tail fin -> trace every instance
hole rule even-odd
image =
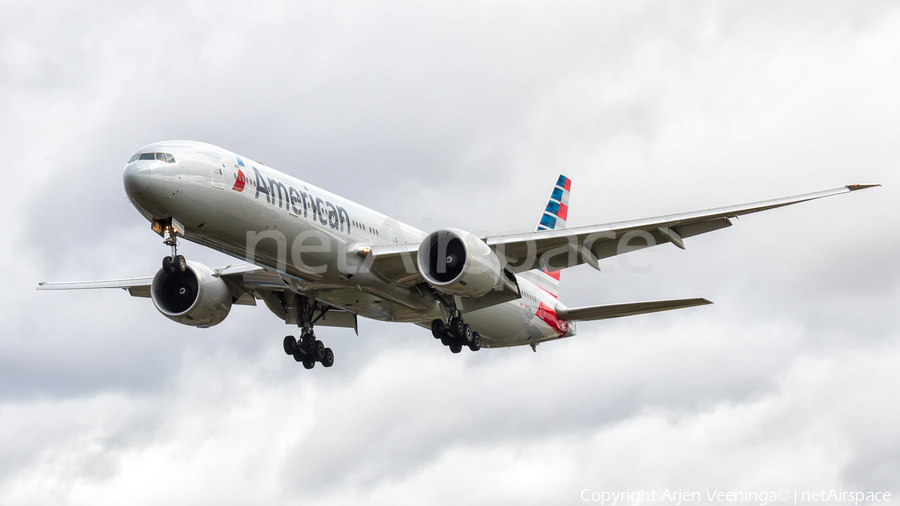
[[[571,184],[571,180],[564,175],[560,175],[554,187],[537,226],[536,231],[564,229],[566,225]],[[558,298],[559,289],[560,271],[550,271],[543,265],[542,267],[524,274],[540,288],[553,296],[554,298]]]
[[[571,184],[571,180],[564,175],[560,175],[551,195],[535,231],[559,229],[564,229],[566,225]]]

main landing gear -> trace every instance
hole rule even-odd
[[[187,264],[184,256],[177,254],[177,233],[174,227],[166,227],[166,239],[164,240],[164,244],[171,247],[172,251],[171,256],[167,256],[163,258],[162,265],[164,272],[168,274],[177,273],[184,273],[187,269]]]
[[[437,301],[443,305],[447,310],[450,316],[446,323],[439,319],[433,320],[431,325],[432,333],[435,339],[439,339],[444,346],[449,346],[451,353],[460,353],[463,347],[466,346],[472,351],[479,351],[481,348],[481,336],[476,332],[467,324],[463,320],[461,311],[457,307],[453,298],[446,299],[442,296],[432,289],[431,292]]]
[[[294,357],[295,361],[301,362],[306,369],[312,369],[318,361],[325,367],[331,367],[334,362],[334,355],[331,349],[326,347],[322,341],[316,339],[313,328],[314,323],[326,313],[328,308],[319,308],[317,303],[302,295],[296,295],[293,311],[296,311],[298,325],[303,329],[299,340],[291,335],[284,337],[283,348],[286,354]],[[314,314],[319,309],[319,315],[313,318]]]
[[[460,353],[463,347],[467,346],[472,352],[481,350],[481,336],[476,332],[467,324],[465,324],[459,311],[453,311],[448,323],[445,324],[442,320],[438,319],[433,320],[431,326],[433,335],[436,339],[440,339],[442,344],[449,347],[452,353]]]
[[[323,342],[317,339],[313,332],[304,332],[299,340],[291,335],[285,336],[283,344],[285,353],[294,357],[295,361],[301,362],[306,369],[312,369],[316,362],[321,362],[324,367],[331,367],[334,362],[334,355],[331,349],[324,346]]]

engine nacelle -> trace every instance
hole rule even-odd
[[[470,233],[456,229],[437,230],[429,235],[422,241],[418,251],[417,260],[419,271],[428,282],[440,291],[459,296],[480,297],[490,292],[497,284],[501,275],[502,267],[497,256],[484,241]]]
[[[187,270],[183,273],[166,273],[161,269],[155,276],[151,285],[151,297],[156,308],[168,318],[182,324],[199,327],[211,327],[223,321],[230,311],[233,301],[231,290],[222,278],[214,276],[214,271],[205,265],[194,262],[187,262]]]

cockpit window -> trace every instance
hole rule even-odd
[[[141,154],[136,154],[130,159],[129,163],[138,160],[159,160],[168,163],[176,163],[173,155],[166,153],[139,153]]]

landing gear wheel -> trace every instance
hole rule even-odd
[[[458,343],[454,343],[449,346],[450,347],[450,351],[455,354],[460,353],[462,349],[462,345]]]
[[[461,317],[455,317],[450,319],[449,326],[449,333],[455,337],[463,337],[465,329],[465,325]]]
[[[183,255],[178,255],[174,257],[173,264],[174,271],[179,273],[183,273],[187,271],[187,265],[186,260]]]
[[[332,366],[334,362],[334,356],[333,351],[329,348],[325,348],[324,353],[324,357],[322,360],[322,365],[327,368]]]
[[[295,337],[289,335],[284,338],[283,344],[284,350],[287,355],[294,355],[297,350],[297,341]]]
[[[293,354],[293,358],[294,358],[296,362],[302,362],[308,357],[302,353],[298,351]]]
[[[315,365],[315,361],[311,358],[304,358],[302,362],[305,369],[313,369]]]
[[[481,337],[477,332],[473,332],[472,340],[469,345],[470,350],[474,352],[481,350]]]
[[[300,347],[308,354],[313,354],[315,350],[316,343],[315,336],[310,333],[302,335]]]
[[[315,347],[313,351],[313,360],[321,362],[324,360],[326,353],[326,349],[322,341],[317,340],[315,343]]]
[[[463,343],[463,344],[467,345],[471,343],[473,338],[473,331],[468,324],[464,324],[464,328],[463,333],[460,337]]]
[[[445,336],[441,338],[441,342],[443,346],[448,346],[452,344],[454,340],[454,338],[447,336]]]
[[[440,339],[445,337],[444,325],[441,319],[436,319],[432,321],[431,328],[434,339]]]
[[[162,261],[162,267],[163,271],[167,274],[171,274],[174,272],[174,268],[173,261],[171,256],[165,256]]]

